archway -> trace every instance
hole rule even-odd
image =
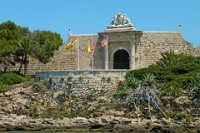
[[[125,50],[117,50],[114,54],[114,56],[113,69],[129,69],[130,68],[129,61],[129,55],[127,51]]]

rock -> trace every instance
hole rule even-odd
[[[92,115],[93,118],[102,116],[103,115],[102,112],[94,112]]]
[[[110,103],[111,102],[110,99],[106,98],[108,97],[102,96],[100,97],[99,98],[98,96],[97,101],[99,101],[99,103]]]
[[[119,124],[120,124],[120,121],[117,119],[113,118],[113,119],[108,122],[112,125]]]
[[[113,128],[113,131],[116,132],[120,132],[133,131],[133,127],[132,129],[131,125],[127,125],[115,124]]]
[[[4,96],[5,95],[7,97],[13,96],[12,95],[12,93],[10,92],[5,92]]]
[[[88,119],[87,119],[83,117],[76,117],[75,119],[74,117],[74,122],[77,123],[87,123],[88,124],[89,123]]]
[[[0,97],[4,97],[4,94],[2,93],[0,93]]]
[[[131,123],[131,120],[127,118],[122,118],[121,120],[121,124],[126,125]]]
[[[183,104],[191,102],[190,101],[188,96],[181,96],[177,98],[176,97],[175,102],[178,104]]]
[[[161,122],[165,125],[170,125],[171,121],[170,119],[161,118]]]
[[[122,111],[108,110],[110,111],[106,111],[105,114],[108,115],[118,117],[122,117],[124,114],[124,112]]]
[[[168,132],[163,132],[163,130],[161,126],[157,126],[153,127],[150,131],[151,132],[155,132],[158,133],[156,132],[162,133],[166,133]]]
[[[43,120],[42,124],[54,125],[54,121],[51,119],[46,118],[44,119]]]
[[[106,116],[104,116],[100,118],[102,123],[108,123],[110,119],[110,117]]]

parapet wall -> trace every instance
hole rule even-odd
[[[72,71],[67,70],[69,71],[40,71],[36,73],[36,78],[39,80],[44,80],[50,78],[64,77],[67,76],[81,76],[90,75],[99,76],[97,75],[106,76],[115,76],[124,77],[127,71],[128,70],[73,70],[75,71],[71,70]]]

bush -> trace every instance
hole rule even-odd
[[[7,87],[0,81],[0,93],[6,92],[7,91]]]
[[[165,117],[166,115],[166,118],[170,118],[180,121],[185,119],[186,124],[190,124],[192,120],[192,116],[190,114],[182,113],[175,113],[169,112],[171,113],[166,113]]]
[[[169,53],[166,53],[162,54],[163,59],[162,57],[158,63],[154,65],[150,65],[149,67],[136,70],[129,71],[126,76],[125,79],[124,83],[128,82],[129,84],[132,79],[133,81],[133,76],[134,74],[134,78],[145,81],[145,78],[150,80],[152,76],[148,75],[151,74],[155,76],[155,82],[158,83],[160,88],[161,94],[166,95],[176,95],[181,93],[183,89],[187,90],[187,91],[195,93],[200,94],[200,90],[197,84],[200,82],[200,81],[195,81],[195,82],[199,82],[194,85],[191,84],[195,84],[192,80],[199,75],[200,75],[200,57],[187,56],[182,54],[178,55],[174,54],[171,50]]]
[[[187,85],[186,83],[184,89],[189,91],[190,93],[196,95],[194,96],[199,96],[200,94],[200,76],[195,76],[197,77],[193,77],[189,82],[188,80]]]
[[[33,84],[32,89],[34,93],[45,93],[47,89],[47,84],[46,86],[44,82],[37,82]]]
[[[20,75],[13,73],[9,73],[11,72],[7,73],[1,73],[0,76],[0,81],[5,85],[9,85],[18,84],[24,81],[24,77]]]

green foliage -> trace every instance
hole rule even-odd
[[[119,102],[116,102],[112,104],[111,107],[118,111],[122,111],[124,109],[124,105],[123,104]]]
[[[93,101],[95,97],[96,94],[95,91],[91,90],[87,93],[87,98],[89,101]]]
[[[54,51],[59,49],[58,48],[58,47],[63,44],[61,37],[59,34],[49,31],[44,31],[37,30],[33,31],[33,32],[31,36],[33,42],[34,48],[33,47],[34,56],[41,61],[41,62],[46,63],[49,61],[50,57],[52,57],[54,55]]]
[[[71,82],[73,78],[74,77],[70,75],[69,77],[68,75],[67,81]]]
[[[4,70],[2,71],[6,72],[10,66],[11,65],[15,65],[16,63],[20,63],[19,69],[18,71],[20,74],[22,67],[23,64],[24,66],[24,75],[26,75],[28,70],[28,62],[29,64],[28,56],[30,56],[34,57],[44,63],[47,63],[49,60],[54,54],[55,50],[57,50],[59,46],[63,44],[62,40],[59,34],[49,31],[42,31],[38,30],[31,32],[30,32],[28,28],[19,26],[17,26],[14,22],[8,21],[0,24],[0,65],[3,66]]]
[[[197,77],[193,77],[185,86],[184,89],[189,91],[191,93],[189,94],[194,94],[195,96],[199,96],[200,94],[200,76],[195,76]]]
[[[162,58],[160,60],[157,64],[160,66],[165,67],[174,67],[172,66],[176,65],[176,63],[180,60],[180,56],[178,56],[178,55],[173,52],[175,51],[170,50],[169,52],[165,52],[161,54]]]
[[[135,77],[133,73],[129,75],[124,83],[124,87],[127,89],[129,87],[133,88],[131,89],[136,89],[137,88],[139,84],[139,80],[136,78]]]
[[[185,120],[186,124],[190,124],[192,120],[192,116],[190,114],[182,113],[177,113],[169,112],[165,114],[166,119],[167,118],[171,118],[179,121],[184,120]]]
[[[11,85],[20,83],[24,81],[24,77],[20,75],[14,73],[8,72],[10,73],[1,73],[0,76],[0,81],[5,85]]]
[[[15,64],[14,57],[14,52],[17,48],[17,45],[20,40],[20,39],[22,35],[23,30],[20,29],[25,29],[21,27],[16,25],[16,24],[10,21],[7,21],[0,24],[0,56],[0,64],[4,67],[4,71],[5,73],[7,69],[10,65],[14,65]]]
[[[187,56],[182,54],[179,55],[175,54],[171,51],[170,52],[166,52],[162,54],[162,57],[158,63],[154,65],[148,66],[150,67],[130,71],[127,73],[125,82],[127,82],[133,74],[135,78],[141,80],[146,80],[145,82],[151,84],[153,80],[155,80],[157,84],[158,82],[160,88],[161,94],[166,95],[177,95],[181,93],[183,89],[184,89],[192,93],[197,93],[198,95],[200,91],[198,83],[200,82],[198,78],[197,78],[200,73],[200,57]],[[152,75],[154,75],[154,79],[153,77]]]
[[[149,86],[151,86],[155,80],[155,78],[153,74],[149,73],[148,73],[144,75],[144,83],[148,85]]]
[[[66,117],[70,115],[71,114],[67,111],[66,107],[62,106],[57,106],[59,107],[52,108],[54,107],[48,108],[43,112],[44,113],[40,115],[42,115],[42,118],[48,118],[59,119],[63,119],[61,118]]]
[[[4,83],[0,81],[0,93],[2,93],[7,91],[7,87],[3,84]]]
[[[124,82],[120,81],[116,90],[114,93],[114,97],[122,97],[126,95],[127,95],[129,87],[127,81],[126,83],[126,79]]]
[[[32,89],[34,93],[45,93],[46,89],[47,91],[47,86],[45,82],[37,82],[33,84]]]
[[[78,116],[81,117],[90,118],[92,113],[94,112],[92,111],[85,110],[79,111],[75,111],[77,110],[71,111],[66,110],[69,109],[65,106],[58,106],[56,107],[51,107],[46,109],[41,115],[42,118],[50,118],[57,119],[61,119],[65,117],[71,118],[78,117]]]

